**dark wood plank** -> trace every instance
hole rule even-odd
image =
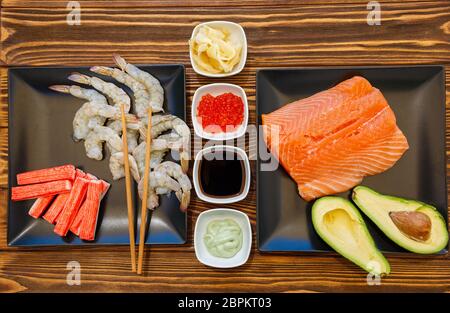
[[[8,108],[3,104],[7,104],[8,90],[7,73],[7,69],[3,67],[0,67],[0,128],[9,126],[8,125]]]
[[[7,177],[8,179],[8,129],[4,127],[3,127],[1,128],[0,129],[0,188],[7,188],[8,186]]]
[[[82,8],[87,7],[153,7],[238,7],[265,6],[295,5],[318,4],[327,4],[330,2],[323,0],[252,0],[248,1],[228,0],[190,0],[186,1],[174,0],[161,0],[157,1],[139,0],[132,0],[128,1],[124,0],[117,0],[113,1],[103,0],[78,0]],[[2,6],[7,7],[66,7],[68,2],[65,0],[3,0]],[[369,1],[361,0],[337,0],[332,2],[335,4],[367,4]],[[394,2],[405,2],[401,0],[384,0],[383,3]],[[415,2],[422,3],[427,1],[419,0],[409,0],[409,2]]]
[[[354,266],[333,253],[317,254],[293,253],[262,254],[253,249],[249,262],[244,266],[237,269],[225,270],[215,270],[202,265],[196,261],[191,237],[186,245],[178,246],[156,246],[146,249],[147,258],[144,267],[145,276],[139,277],[129,272],[129,250],[126,246],[103,247],[48,247],[36,249],[28,248],[6,248],[5,236],[1,236],[0,241],[2,258],[0,258],[0,291],[44,291],[48,292],[67,291],[141,291],[183,292],[188,288],[193,292],[206,290],[215,292],[238,291],[296,292],[301,291],[397,291],[400,284],[403,291],[414,291],[424,288],[429,291],[439,292],[450,291],[450,263],[447,256],[422,257],[411,255],[396,256],[388,255],[393,271],[392,276],[382,279],[382,286],[367,286],[366,275]],[[67,264],[70,260],[80,262],[82,273],[82,285],[73,287],[66,284]],[[6,234],[6,209],[7,189],[0,189],[0,233]],[[195,211],[190,215],[198,215]]]
[[[150,10],[143,8],[91,8],[83,10],[81,26],[67,26],[66,21],[66,10],[57,8],[41,8],[37,9],[3,8],[2,18],[3,50],[1,58],[7,65],[88,64],[111,64],[111,52],[118,52],[138,63],[189,63],[187,41],[194,26],[201,21],[222,19],[240,22],[247,31],[249,47],[248,67],[325,65],[436,63],[449,63],[448,49],[450,5],[448,1],[427,2],[420,6],[409,3],[386,4],[383,8],[382,26],[368,26],[366,22],[367,11],[365,5],[316,6],[292,6],[249,8],[244,13],[238,8],[221,8],[220,12],[214,8],[157,8]]]
[[[8,174],[8,161],[7,157],[8,151],[8,116],[7,83],[7,69],[0,66],[0,188],[7,188],[8,186],[7,180]]]
[[[367,286],[366,275],[356,275],[347,269],[342,259],[334,256],[319,256],[304,259],[300,262],[301,256],[285,256],[271,255],[252,260],[246,265],[238,270],[213,270],[197,263],[192,263],[193,252],[185,252],[151,250],[152,264],[145,264],[145,276],[139,277],[129,272],[127,263],[124,263],[128,256],[127,248],[116,248],[113,256],[108,251],[93,251],[89,254],[76,250],[64,251],[65,256],[61,257],[61,252],[44,251],[39,256],[32,252],[12,252],[0,262],[0,266],[6,269],[0,277],[6,279],[30,290],[38,290],[50,292],[65,291],[95,291],[106,290],[114,292],[122,291],[157,292],[184,292],[188,289],[193,292],[206,291],[216,292],[241,291],[290,292],[320,292],[333,290],[337,292],[350,291],[357,292],[398,291],[397,286],[401,281],[403,291],[416,291],[422,288],[435,292],[448,292],[449,276],[448,267],[441,268],[449,260],[436,260],[424,262],[413,259],[407,260],[417,266],[425,266],[428,272],[415,272],[408,270],[411,266],[404,263],[400,265],[396,260],[390,261],[398,273],[382,280],[382,286]],[[68,286],[65,281],[67,273],[66,267],[67,263],[75,260],[81,264],[82,274],[82,285],[78,287]],[[279,264],[277,260],[282,257],[292,262],[297,266],[287,266]],[[34,264],[31,270],[27,266],[25,259]],[[177,262],[167,262],[172,258],[177,258]],[[18,288],[13,283],[11,288]],[[178,270],[174,270],[174,266],[178,266]],[[335,264],[330,268],[329,263]]]
[[[4,249],[7,248],[7,208],[8,194],[8,190],[4,188],[0,188],[0,249]]]

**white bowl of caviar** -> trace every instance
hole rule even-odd
[[[195,227],[194,236],[194,246],[197,259],[202,263],[208,266],[219,268],[231,268],[240,266],[246,263],[250,255],[252,240],[252,233],[250,221],[248,217],[245,213],[232,209],[220,208],[207,210],[203,212],[198,216]]]
[[[244,29],[237,23],[226,21],[211,21],[198,24],[193,30],[189,43],[190,60],[193,68],[196,73],[207,77],[225,77],[235,75],[241,72],[245,65],[247,57],[247,41]]]
[[[237,85],[225,83],[214,83],[199,87],[194,94],[191,107],[191,116],[195,134],[202,138],[210,140],[231,140],[243,136],[247,130],[248,120],[248,103],[246,94],[243,88]]]

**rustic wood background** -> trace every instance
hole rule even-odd
[[[51,292],[127,291],[146,292],[217,292],[240,291],[267,292],[358,292],[419,291],[450,292],[450,256],[439,256],[387,255],[392,267],[392,274],[382,280],[381,286],[367,286],[365,273],[336,254],[262,254],[254,248],[247,264],[237,269],[227,270],[210,269],[196,261],[192,240],[192,226],[200,212],[213,207],[194,198],[189,214],[189,236],[187,245],[147,247],[144,277],[130,272],[128,247],[45,248],[35,249],[8,248],[6,243],[7,195],[7,132],[8,118],[7,71],[10,66],[73,65],[110,65],[112,52],[118,52],[134,63],[181,63],[186,64],[188,104],[197,87],[217,80],[197,76],[190,67],[187,41],[194,26],[199,22],[211,20],[228,20],[238,22],[245,28],[249,46],[248,61],[242,74],[221,81],[242,85],[249,97],[250,111],[250,123],[255,123],[255,72],[257,68],[280,67],[347,65],[446,64],[447,88],[447,107],[450,103],[450,1],[380,1],[382,8],[382,26],[370,26],[366,25],[367,1],[349,0],[266,1],[198,0],[179,2],[172,0],[146,1],[113,1],[107,0],[81,1],[81,26],[66,25],[67,1],[53,0],[3,0],[1,4],[0,91],[0,292],[40,291]],[[66,263],[72,260],[80,261],[82,268],[82,286],[68,286],[66,282]],[[249,215],[255,231],[255,182],[246,201],[229,206],[243,211]]]

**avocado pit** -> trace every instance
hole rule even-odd
[[[390,212],[389,215],[393,222],[402,233],[414,240],[423,242],[429,239],[431,233],[431,229],[432,225],[429,216],[421,212],[415,211],[397,211],[393,212]]]

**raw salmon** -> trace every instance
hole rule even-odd
[[[290,103],[271,113],[262,115],[262,122],[264,126],[264,138],[270,150],[298,185],[298,190],[302,198],[308,201],[323,196],[346,191],[359,184],[365,176],[378,174],[392,167],[408,148],[408,141],[397,126],[395,116],[381,92],[375,88],[363,77],[355,76],[325,91],[320,92],[310,97]]]

